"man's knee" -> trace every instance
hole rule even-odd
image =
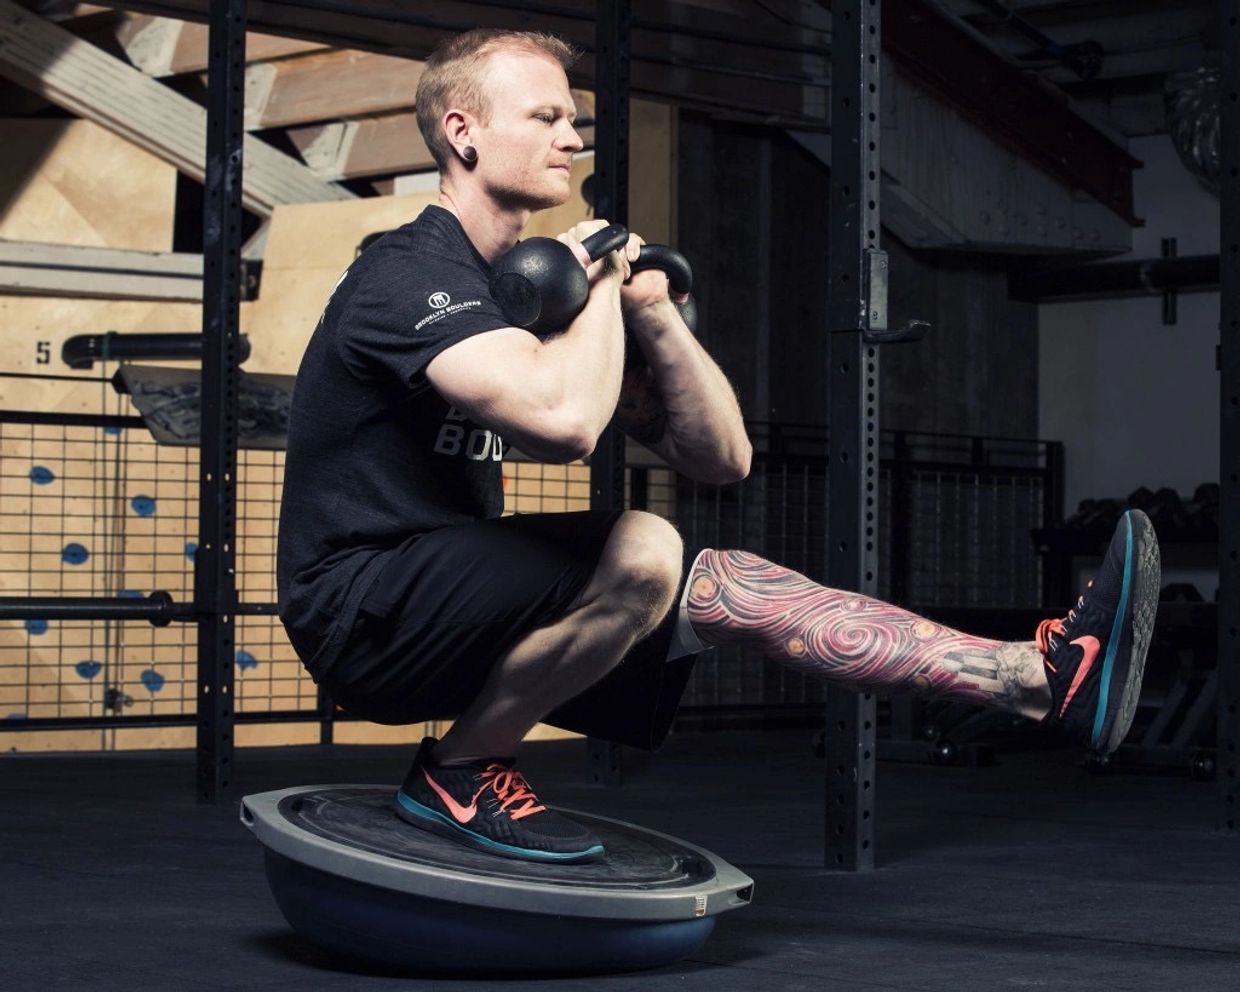
[[[657,623],[670,608],[680,581],[683,555],[683,542],[676,528],[661,517],[642,511],[626,511],[616,523],[599,568],[608,595],[625,600],[627,605]]]

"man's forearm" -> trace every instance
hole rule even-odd
[[[629,319],[648,322],[636,329],[666,416],[666,437],[659,444],[672,467],[704,481],[733,481],[748,474],[752,449],[733,387],[719,367],[682,323],[672,304],[653,313],[643,313]]]
[[[585,435],[596,439],[611,419],[619,397],[624,357],[624,334],[617,286],[609,280],[593,288],[587,305],[564,333],[548,338],[543,345],[547,373],[554,381],[554,389],[563,399],[565,417],[580,426]]]

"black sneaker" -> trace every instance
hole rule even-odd
[[[1117,749],[1129,730],[1139,697],[1145,659],[1157,610],[1160,585],[1160,558],[1157,540],[1150,519],[1140,510],[1129,510],[1121,517],[1099,571],[1073,609],[1061,620],[1045,620],[1039,625],[1035,640],[1044,657],[1051,694],[1051,709],[1043,723],[1061,726],[1103,756]]]
[[[561,863],[594,860],[603,854],[604,848],[599,838],[583,826],[540,804],[522,775],[513,768],[513,759],[491,759],[458,766],[440,766],[430,757],[437,739],[425,737],[413,764],[394,800],[395,813],[407,822],[488,853],[524,860]]]

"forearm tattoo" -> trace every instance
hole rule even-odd
[[[702,553],[689,580],[688,616],[697,635],[710,644],[740,643],[801,671],[861,690],[874,691],[909,689],[926,696],[941,696],[998,706],[1031,716],[1037,709],[1036,688],[1042,660],[1032,643],[1008,643],[970,636],[861,594],[826,588],[795,572],[747,552],[709,550]]]

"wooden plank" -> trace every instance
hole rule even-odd
[[[322,178],[329,181],[427,171],[435,168],[434,161],[420,133],[414,111],[400,111],[354,120],[337,121],[287,129],[287,133],[308,165]],[[590,118],[593,113],[593,93],[574,89],[579,118]],[[578,129],[587,148],[593,146],[594,128],[587,126]]]
[[[287,127],[314,122],[332,121],[413,109],[416,88],[424,70],[424,62],[354,50],[337,50],[249,65],[247,69],[245,127],[250,130]],[[590,116],[593,111],[593,95],[586,91],[573,90],[578,116]]]
[[[414,112],[401,112],[359,120],[343,121],[290,129],[287,134],[296,146],[306,164],[325,180],[388,175],[425,171],[435,168],[434,161],[419,131]]]
[[[245,126],[247,130],[271,128],[371,114],[412,107],[417,86],[424,70],[423,62],[351,50],[316,53],[248,66],[246,73]]]
[[[148,75],[158,78],[205,70],[207,66],[207,25],[145,14],[127,13],[113,29],[114,36],[132,63]],[[249,31],[246,37],[246,58],[249,63],[323,50],[328,46],[321,43]]]
[[[94,121],[165,160],[200,182],[205,178],[206,111],[187,98],[48,21],[36,17],[11,0],[0,0],[0,74],[32,89],[69,111]],[[247,208],[265,217],[280,203],[353,198],[351,192],[322,181],[309,168],[257,139],[247,138],[244,145],[245,171],[243,201]]]
[[[633,33],[633,92],[681,106],[723,112],[739,120],[810,129],[825,129],[825,43],[821,32],[787,26],[755,4],[747,4],[748,17],[726,16],[716,11],[651,0],[643,5]],[[348,14],[296,5],[255,1],[249,5],[250,25],[257,30],[278,31],[339,46],[413,58],[425,58],[437,43],[471,26],[553,30],[589,53],[594,45],[593,0],[563,0],[564,16],[539,12],[536,18],[522,9],[445,0],[427,8],[412,8],[391,0],[373,0],[352,5]],[[197,19],[205,17],[206,0],[124,0],[123,8]],[[593,59],[588,53],[570,79],[577,86],[593,86]]]
[[[202,297],[202,256],[196,254],[139,251],[29,242],[0,241],[0,293],[114,299],[200,301]]]
[[[730,72],[757,71],[772,77],[785,77],[799,81],[826,79],[825,35],[820,31],[801,32],[805,37],[798,40],[781,32],[771,36],[769,48],[762,43],[760,26],[735,15],[722,20],[714,16],[704,22],[690,17],[685,24],[679,16],[674,24],[652,19],[637,19],[631,39],[635,57],[684,66],[696,66],[708,72]],[[247,37],[247,61],[258,61],[309,50],[310,42],[251,32]],[[588,50],[593,46],[593,30],[586,19],[548,14],[539,17],[538,25]],[[206,68],[205,26],[197,25],[195,30],[178,31],[177,72]],[[529,28],[531,21],[525,13],[505,12],[482,4],[482,15],[491,19],[483,26]],[[477,19],[479,4],[442,3],[435,6],[435,17],[450,21],[458,17],[463,25]],[[359,46],[381,52],[395,46],[404,57],[424,58],[431,48],[417,52],[405,44],[393,46]],[[172,18],[162,18],[169,26],[163,30],[171,34],[173,25],[188,23]],[[261,17],[264,6],[258,5],[250,18]],[[405,26],[394,22],[385,26],[398,31]],[[787,47],[800,44],[808,50],[797,52]],[[685,32],[700,29],[708,33],[696,36]],[[650,4],[656,13],[667,4]],[[333,47],[346,48],[353,46],[337,42]],[[156,64],[169,60],[165,54]]]
[[[342,50],[308,55],[251,65],[247,71],[245,127],[252,130],[287,126],[412,108],[414,95],[424,67],[421,62],[353,50]],[[634,63],[633,82],[635,92],[663,90],[671,76],[679,74],[698,101],[768,111],[782,104],[788,112],[820,116],[826,111],[799,87],[771,79],[744,79],[717,73],[692,73],[681,65],[673,70],[650,62]],[[582,59],[581,72],[593,77],[592,56]],[[821,98],[824,91],[819,87],[810,90]]]

